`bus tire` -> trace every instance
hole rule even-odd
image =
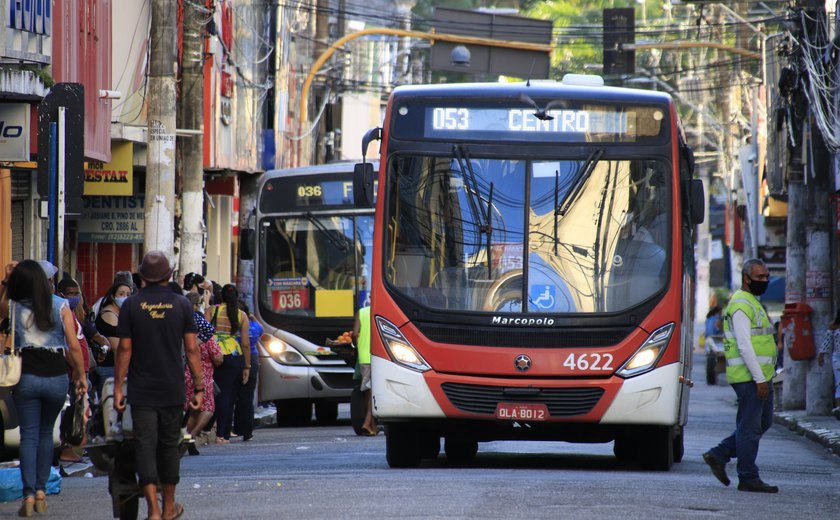
[[[315,412],[316,422],[320,425],[332,425],[336,423],[338,418],[338,403],[329,401],[316,401],[315,406]]]
[[[674,427],[668,427],[652,426],[641,436],[645,443],[640,452],[640,464],[642,469],[656,471],[669,471],[674,463]]]
[[[630,435],[623,435],[615,437],[613,451],[619,463],[624,464],[632,464],[638,461],[637,439]]]
[[[420,437],[420,443],[421,459],[437,459],[441,451],[440,440],[440,436],[434,433],[428,432],[424,432]]]
[[[679,463],[682,461],[684,453],[684,435],[682,431],[675,434],[673,441],[673,459],[675,463]]]
[[[417,426],[410,423],[395,423],[385,425],[386,445],[386,457],[389,467],[394,468],[414,468],[419,466],[421,459],[420,438]]]
[[[357,385],[354,388],[351,394],[350,411],[351,424],[355,434],[360,436],[364,433],[362,428],[364,421],[364,416],[363,412],[364,404],[363,400],[364,395]]]
[[[276,415],[278,427],[299,426],[307,425],[311,421],[312,411],[312,402],[307,399],[287,399],[283,400],[275,400]]]
[[[447,437],[444,443],[444,450],[448,460],[455,462],[467,462],[474,459],[478,451],[478,442],[473,440],[466,440]]]

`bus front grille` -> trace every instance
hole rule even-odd
[[[564,417],[584,415],[592,410],[604,393],[604,389],[596,387],[548,388],[535,388],[533,395],[506,395],[504,387],[455,383],[446,382],[441,385],[449,401],[458,409],[465,412],[494,415],[499,403],[546,404],[551,417]]]

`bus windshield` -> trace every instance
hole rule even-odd
[[[387,206],[385,237],[385,278],[392,288],[426,307],[459,311],[523,313],[606,313],[626,310],[660,293],[668,284],[672,194],[669,164],[663,159],[605,158],[604,149],[596,148],[577,159],[471,158],[468,147],[455,147],[451,156],[395,155],[388,161]]]
[[[359,306],[369,305],[369,275],[372,257],[373,219],[372,215],[354,215],[316,216],[308,213],[302,216],[269,218],[263,219],[261,227],[261,247],[258,292],[263,308],[278,314],[300,317],[352,317]]]

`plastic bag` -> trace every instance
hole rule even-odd
[[[85,407],[84,396],[78,396],[64,411],[62,415],[60,426],[61,437],[66,444],[76,446],[81,445],[84,439],[85,429]]]
[[[19,467],[13,468],[4,468],[0,469],[0,502],[8,502],[21,499],[23,494],[23,487]],[[58,494],[61,490],[61,477],[57,468],[52,467],[46,487],[46,494]]]

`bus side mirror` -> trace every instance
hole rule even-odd
[[[703,182],[699,179],[691,179],[690,184],[691,223],[695,225],[703,223],[705,216],[705,196]]]
[[[245,228],[240,230],[240,239],[239,256],[241,260],[253,260],[255,256],[256,237],[256,233],[255,229]]]
[[[690,177],[694,175],[696,164],[693,149],[688,146],[683,146],[682,151],[684,155],[688,171]]]
[[[373,206],[374,200],[373,185],[374,187],[374,174],[373,163],[357,163],[354,167],[353,185],[354,205],[358,208],[369,208]]]

